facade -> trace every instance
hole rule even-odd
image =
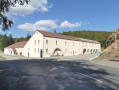
[[[19,56],[22,51],[22,55],[26,57],[39,57],[39,58],[43,57],[47,57],[62,56],[70,56],[86,54],[91,53],[96,53],[101,52],[101,47],[99,42],[91,40],[75,37],[59,34],[53,33],[37,30],[29,40],[28,42],[24,44],[25,45],[21,47],[23,48],[17,47],[15,48],[16,52],[16,54],[17,52]],[[8,49],[5,48],[4,52],[7,53],[8,53]],[[12,54],[12,51],[8,54]],[[12,48],[11,49],[11,50],[15,51]]]
[[[94,53],[99,52],[101,51],[101,47],[99,42],[91,40],[84,39],[76,37],[75,37],[64,35],[53,33],[37,30],[26,44],[24,47],[24,56],[27,57],[45,57],[62,56],[68,56],[79,55],[89,53]]]
[[[23,42],[18,42],[9,46],[4,48],[4,53],[6,54],[19,55],[24,55],[24,45],[28,42],[26,41],[21,41]]]

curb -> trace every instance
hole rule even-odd
[[[89,59],[90,61],[98,57],[100,54],[94,57]]]

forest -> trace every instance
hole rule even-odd
[[[61,33],[61,34],[66,35],[68,35],[82,38],[93,40],[99,41],[101,43],[101,47],[104,48],[105,48],[105,43],[107,39],[113,32],[99,31],[87,31],[84,30],[80,31],[70,31]]]

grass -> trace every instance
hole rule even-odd
[[[0,56],[0,60],[6,60],[6,58]]]

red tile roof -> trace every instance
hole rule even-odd
[[[24,45],[28,42],[26,41],[20,41],[22,42],[18,42],[4,48],[10,48],[14,50],[15,52],[15,48],[24,48]]]
[[[90,40],[77,37],[76,37],[65,35],[54,33],[44,31],[38,30],[36,30],[45,36],[48,37],[58,38],[63,39],[73,40],[78,41],[89,42],[96,43],[100,43],[98,41]]]

